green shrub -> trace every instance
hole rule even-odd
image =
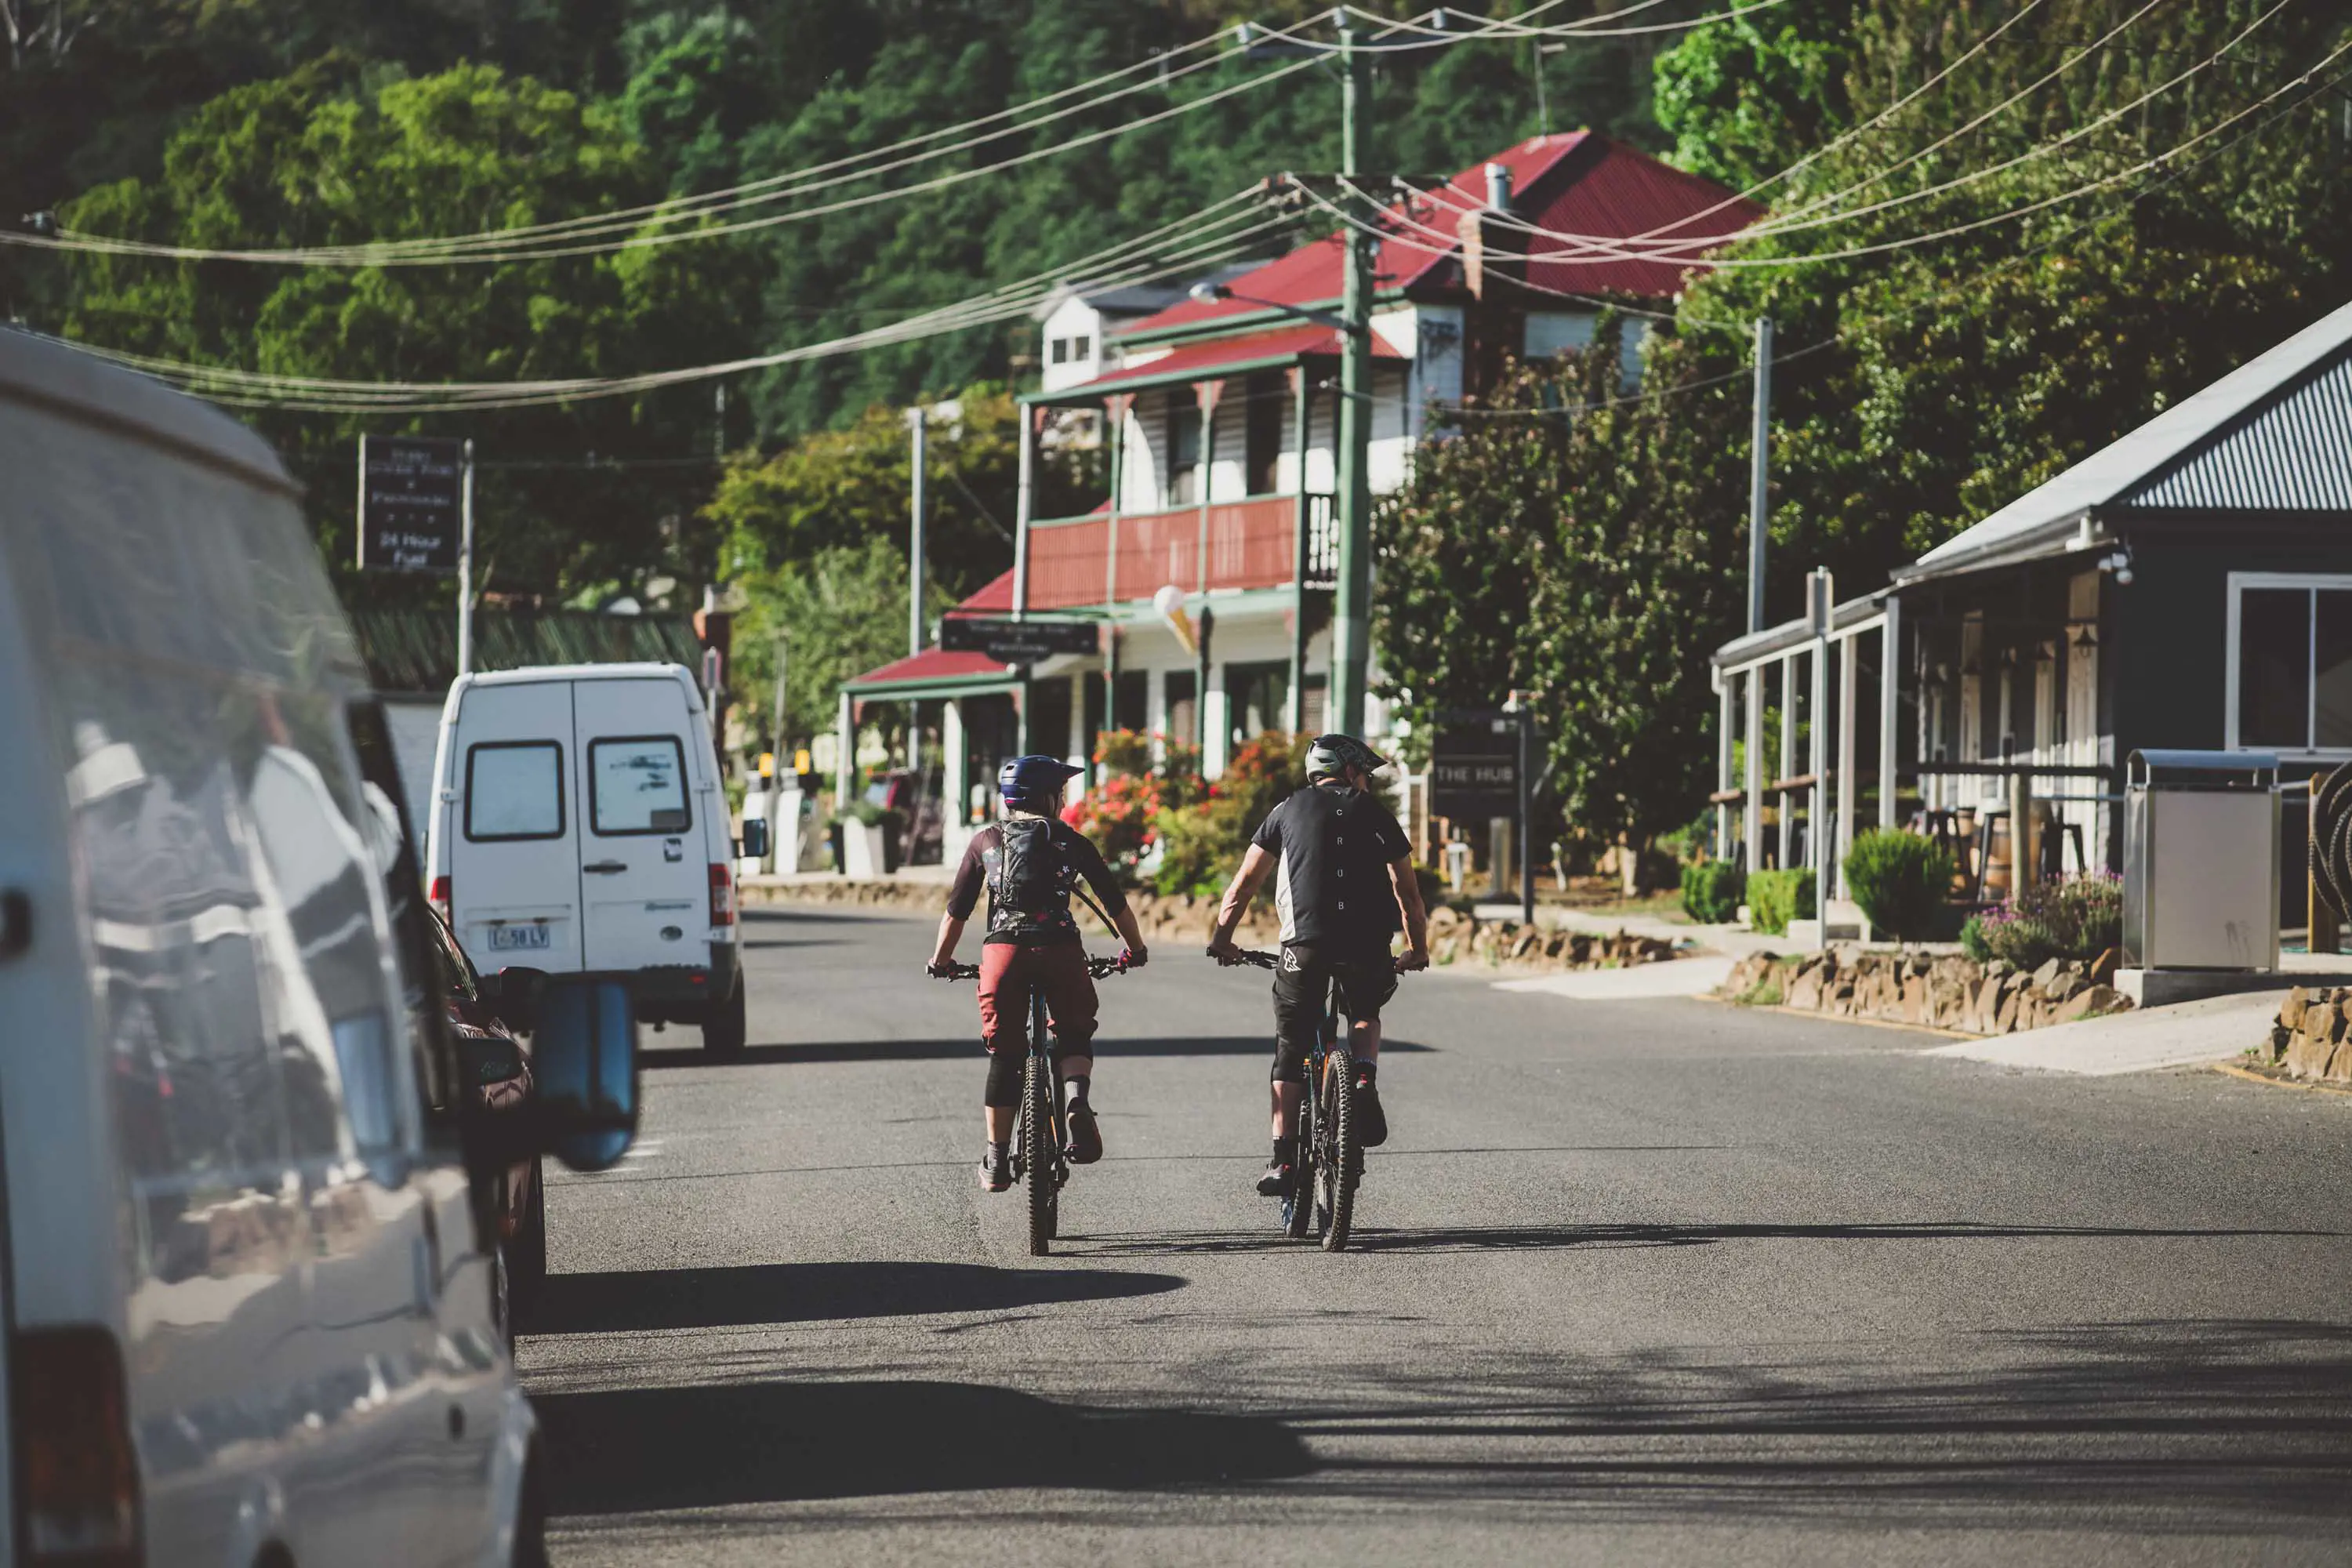
[[[1785,934],[1790,920],[1812,918],[1816,911],[1814,873],[1809,868],[1759,871],[1748,879],[1746,890],[1754,929],[1766,934]]]
[[[1994,956],[1985,939],[1982,916],[1971,915],[1962,925],[1958,934],[1958,942],[1964,955],[1979,963],[1988,962]]]
[[[2037,968],[2051,958],[2088,960],[2120,943],[2122,889],[2120,879],[2105,873],[2095,873],[2068,880],[2038,884],[2001,908],[1979,917],[1980,937],[1990,956],[2005,960],[2021,969]]]
[[[1734,920],[1744,891],[1745,878],[1737,865],[1728,861],[1712,861],[1684,866],[1681,879],[1683,910],[1696,922],[1711,924],[1725,923]]]
[[[1949,851],[1932,838],[1895,829],[1874,829],[1857,837],[1844,862],[1845,881],[1877,934],[1918,942],[1932,937],[1937,931],[1955,866]]]

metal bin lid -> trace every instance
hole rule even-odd
[[[2268,752],[2154,749],[2132,751],[2127,759],[2127,780],[2132,786],[2178,790],[2275,789],[2279,763],[2276,753]]]

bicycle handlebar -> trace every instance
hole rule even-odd
[[[1086,962],[1091,977],[1099,979],[1129,973],[1131,966],[1129,953],[1123,952],[1116,957],[1087,955]],[[945,973],[932,974],[933,978],[953,981],[979,978],[981,971],[977,964],[954,963]]]

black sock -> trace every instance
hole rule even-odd
[[[1295,1137],[1279,1137],[1273,1140],[1272,1163],[1278,1165],[1288,1165],[1295,1163]]]
[[[987,1141],[987,1151],[1001,1159],[1009,1157],[1009,1140],[1000,1141],[992,1139]]]
[[[1075,1076],[1066,1079],[1067,1089],[1066,1105],[1073,1108],[1087,1104],[1091,1079],[1086,1076]]]
[[[1356,1077],[1360,1084],[1368,1085],[1373,1082],[1377,1074],[1377,1061],[1360,1060],[1355,1063]]]

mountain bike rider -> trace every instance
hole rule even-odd
[[[1281,1196],[1290,1188],[1302,1073],[1321,1019],[1327,983],[1335,982],[1353,1031],[1349,1045],[1357,1080],[1355,1100],[1365,1148],[1383,1143],[1388,1131],[1376,1088],[1381,1009],[1395,990],[1397,974],[1428,965],[1426,915],[1405,835],[1371,789],[1372,775],[1389,763],[1353,736],[1332,733],[1315,738],[1307,751],[1308,786],[1282,801],[1260,827],[1223,900],[1208,954],[1227,966],[1244,962],[1233,934],[1267,873],[1276,870],[1282,954],[1273,987],[1277,1040],[1272,1088],[1273,1158],[1256,1186],[1262,1195]],[[1391,959],[1390,947],[1402,913],[1407,951]]]
[[[983,1044],[991,1058],[983,1098],[986,1140],[979,1180],[987,1192],[1003,1192],[1013,1184],[1009,1145],[1022,1093],[1033,991],[1042,990],[1048,1005],[1053,1053],[1067,1083],[1068,1159],[1082,1165],[1101,1159],[1103,1144],[1088,1097],[1098,1001],[1070,900],[1080,879],[1090,887],[1126,944],[1129,965],[1141,967],[1149,955],[1135,918],[1097,847],[1055,816],[1066,782],[1083,771],[1050,756],[1026,755],[1005,762],[997,778],[1003,811],[1000,821],[975,833],[956,874],[929,968],[933,975],[946,974],[984,885],[991,903],[979,967],[978,1001]]]

